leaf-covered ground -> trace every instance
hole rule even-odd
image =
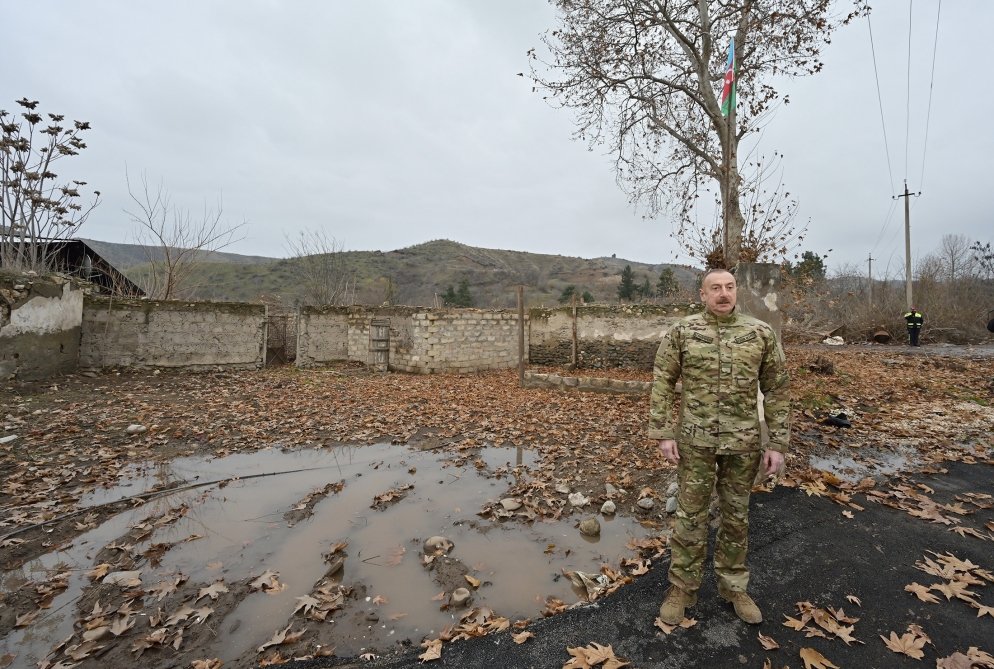
[[[523,502],[508,520],[520,522],[569,513],[569,507],[549,501],[563,484],[601,491],[608,482],[620,490],[614,498],[620,514],[636,514],[635,502],[646,495],[662,500],[673,473],[644,434],[649,398],[520,388],[514,370],[463,376],[374,375],[348,366],[325,370],[269,369],[257,372],[197,374],[136,372],[69,377],[39,384],[14,384],[0,389],[3,423],[0,438],[17,435],[0,444],[0,569],[9,570],[59,547],[139,499],[82,511],[76,503],[91,490],[116,484],[121,472],[134,462],[197,454],[222,455],[277,446],[288,448],[383,442],[446,450],[457,463],[472,467],[477,448],[490,444],[521,446],[539,455],[531,476],[511,483],[508,493]],[[792,453],[782,482],[848,504],[852,491],[873,485],[859,475],[883,468],[888,453],[901,453],[901,467],[982,457],[994,423],[992,361],[961,356],[903,355],[900,349],[835,349],[820,347],[788,351],[794,401]],[[0,636],[33,623],[32,613],[58,592],[62,579],[56,574],[35,593],[2,593],[8,616],[0,618]],[[106,612],[96,602],[84,625],[115,637],[128,636],[132,610]],[[844,451],[853,462],[854,482],[846,483],[812,470],[808,454],[832,455]],[[649,380],[649,372],[617,371],[596,373]],[[825,418],[842,413],[852,427],[824,425]],[[917,507],[900,495],[897,501],[925,514],[944,511]],[[113,547],[92,565],[112,564]],[[154,647],[176,638],[143,640]],[[115,564],[112,570],[124,573],[133,565]],[[505,514],[501,509],[483,508],[482,514]],[[201,607],[186,617],[211,615]],[[92,649],[107,639],[87,640]],[[220,602],[236,597],[229,591]]]

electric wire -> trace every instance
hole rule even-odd
[[[911,89],[910,85],[911,73],[911,55],[912,33],[912,20],[913,0],[909,1],[908,46],[907,69],[906,92],[906,133],[904,178],[906,183],[908,174],[909,141],[910,131],[910,101]]]
[[[872,25],[869,14],[867,14],[867,20],[869,31],[872,58],[876,85],[878,97],[878,104],[879,108],[887,161],[888,171],[890,179],[889,182],[892,194],[894,191],[894,182],[885,122],[880,85],[875,53],[875,49],[872,30]]]
[[[893,218],[895,212],[897,208],[897,200],[892,198],[888,212],[886,215],[877,238],[871,250],[871,254],[879,248],[880,243],[887,231]]]
[[[935,32],[933,46],[933,53],[929,89],[929,94],[924,137],[921,174],[918,186],[919,192],[923,191],[926,160],[927,145],[933,89],[938,34],[942,0],[939,0],[937,11]]]

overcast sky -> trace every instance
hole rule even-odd
[[[12,112],[21,96],[42,101],[38,109],[92,122],[84,153],[63,163],[60,176],[87,180],[104,198],[79,235],[114,242],[134,242],[125,173],[163,183],[176,204],[196,212],[223,192],[224,214],[231,222],[247,221],[243,239],[227,249],[236,253],[286,256],[286,236],[302,229],[322,229],[350,250],[392,250],[441,237],[476,246],[588,257],[612,255],[649,263],[684,261],[671,235],[671,220],[645,220],[615,183],[610,156],[573,139],[572,113],[549,107],[517,73],[528,69],[525,53],[556,20],[553,8],[540,0],[163,1],[4,2],[0,107]],[[871,15],[891,162],[888,169],[866,19],[841,30],[826,51],[821,75],[783,84],[791,99],[766,125],[759,151],[785,153],[783,180],[800,201],[799,223],[811,222],[803,248],[829,253],[829,266],[878,258],[874,268],[900,274],[903,261],[903,209],[892,206],[906,176],[911,190],[923,192],[912,204],[912,251],[917,258],[936,248],[945,233],[993,242],[988,162],[994,153],[994,92],[983,78],[984,54],[994,10],[990,0],[954,0],[942,4],[927,147],[924,142],[938,0],[918,0],[911,17],[910,125],[906,124],[910,0],[886,0]]]

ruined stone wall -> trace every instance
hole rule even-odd
[[[426,347],[426,359],[422,361],[421,371],[429,373],[446,372],[468,372],[516,367],[518,358],[518,319],[516,313],[500,311],[486,311],[471,309],[442,310],[416,315],[415,320],[415,333],[423,337]],[[525,349],[526,361],[528,354],[528,345],[526,336]]]
[[[255,369],[264,366],[266,345],[266,306],[251,304],[166,301],[146,301],[120,298],[88,297],[83,304],[83,322],[79,361],[80,367],[152,367],[198,369],[222,367],[230,369]]]
[[[311,367],[335,361],[349,360],[349,316],[347,307],[302,307],[299,312],[297,326],[297,345],[296,364],[301,367]]]
[[[48,277],[3,273],[0,277],[0,380],[15,378],[26,380],[34,380],[74,371],[77,367],[80,351],[79,346],[83,307],[83,289],[66,278],[56,276]]]
[[[655,353],[662,335],[677,319],[700,310],[700,305],[639,305],[578,306],[576,323],[578,346],[578,363],[580,368],[591,369],[620,367],[625,368],[651,369]],[[572,306],[553,309],[531,309],[529,313],[529,360],[531,364],[563,366],[571,363],[573,321]]]
[[[743,263],[736,272],[737,286],[737,309],[769,324],[779,337],[781,334],[783,318],[779,303],[779,291],[781,279],[780,266],[772,263]]]
[[[327,307],[318,309],[306,308],[301,310],[297,364],[302,367],[311,367],[339,360],[347,360],[370,364],[370,329],[373,319],[389,321],[390,337],[389,369],[414,373],[465,372],[513,367],[517,365],[517,314],[511,312],[464,309],[438,310],[408,307]]]

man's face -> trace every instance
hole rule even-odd
[[[703,281],[700,293],[701,299],[707,309],[716,315],[723,316],[730,314],[736,305],[736,280],[731,273],[723,271],[709,274]]]

